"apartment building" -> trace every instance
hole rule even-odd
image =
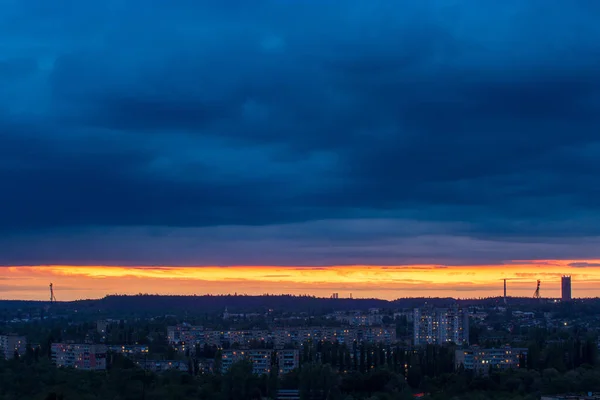
[[[69,367],[84,370],[106,370],[106,365],[107,345],[91,344],[53,343],[51,347],[51,358],[53,363],[58,367]]]
[[[204,336],[204,330],[202,326],[194,326],[187,324],[182,324],[174,326],[167,326],[167,337],[169,344],[190,343],[194,343],[192,344],[203,342]]]
[[[266,330],[247,330],[225,331],[201,330],[201,327],[179,325],[168,327],[167,334],[169,343],[179,351],[192,350],[196,344],[214,346],[221,348],[226,348],[234,344],[238,344],[239,348],[246,349],[250,348],[252,343],[257,342],[273,343],[275,348],[281,349],[290,344],[296,344],[312,340],[336,342],[349,344],[355,341],[363,341],[390,344],[396,342],[396,327],[357,327],[353,328],[325,327],[289,328],[276,328],[272,331]]]
[[[109,345],[108,350],[114,353],[118,353],[128,355],[139,355],[148,353],[148,345]]]
[[[367,314],[358,313],[350,314],[338,313],[334,314],[334,318],[338,321],[342,322],[355,327],[362,326],[367,326],[378,325],[382,324],[383,319],[383,315],[373,312]]]
[[[0,357],[3,357],[5,359],[14,359],[16,352],[20,356],[25,354],[27,345],[26,337],[17,335],[0,335]]]
[[[243,360],[247,360],[251,361],[253,369],[253,373],[257,375],[269,374],[272,367],[272,360],[273,350],[267,349],[259,349],[257,350],[224,350],[222,354],[221,363],[223,373],[227,372],[231,367],[235,363]]]
[[[226,345],[231,345],[235,343],[239,344],[242,347],[248,347],[253,342],[269,342],[272,340],[269,332],[265,330],[242,330],[238,331],[206,331],[204,337],[204,343],[209,344],[207,345],[222,347]]]
[[[414,324],[414,345],[433,344],[455,343],[459,345],[468,344],[469,340],[469,312],[458,307],[442,308],[424,307],[414,309],[413,326]]]
[[[311,340],[336,342],[350,344],[355,341],[361,341],[390,344],[396,342],[396,328],[376,327],[348,328],[328,328],[314,327],[312,328],[284,329],[284,328],[274,330],[272,336],[276,348],[282,348],[288,344],[296,344]]]
[[[294,350],[287,349],[283,350],[277,350],[277,365],[279,370],[279,374],[286,374],[291,372],[299,367],[299,350]]]
[[[299,350],[281,350],[277,351],[269,349],[257,349],[255,350],[225,350],[222,354],[221,364],[223,373],[227,372],[233,364],[242,360],[248,360],[252,363],[253,369],[253,373],[257,375],[269,374],[272,368],[278,368],[279,374],[286,374],[299,367]]]
[[[490,370],[498,369],[503,370],[519,368],[526,359],[527,355],[527,348],[513,348],[509,346],[498,348],[481,348],[478,346],[472,346],[468,348],[456,350],[455,357],[455,364],[456,368],[462,367],[466,370],[472,370],[481,375],[487,375]]]

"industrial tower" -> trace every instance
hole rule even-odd
[[[566,302],[566,301],[570,301],[572,299],[571,284],[571,276],[566,275],[561,277],[561,301]]]
[[[52,303],[56,302],[56,298],[54,294],[53,288],[53,284],[51,283],[49,284],[50,294],[50,303]]]
[[[537,286],[533,297],[537,299],[541,298],[540,297],[540,289],[541,281],[539,280],[537,280]]]

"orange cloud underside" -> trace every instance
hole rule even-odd
[[[542,281],[541,292],[544,297],[560,297],[560,276],[565,274],[572,275],[574,297],[597,297],[600,291],[600,266],[600,260],[537,260],[533,261],[516,261],[504,265],[478,266],[447,266],[425,265],[403,266],[338,266],[316,267],[279,267],[275,266],[253,267],[242,266],[226,267],[207,266],[203,267],[116,267],[94,266],[34,266],[0,267],[0,299],[48,299],[48,283],[53,282],[58,300],[102,297],[108,294],[156,293],[161,294],[225,294],[229,293],[248,294],[312,294],[318,296],[327,296],[336,291],[343,297],[374,297],[388,299],[423,296],[469,298],[501,295],[503,290],[502,278],[508,278],[508,294],[514,296],[532,296],[538,278]],[[587,263],[587,267],[573,267],[568,264]]]

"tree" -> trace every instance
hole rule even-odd
[[[226,399],[231,400],[246,400],[255,398],[257,388],[260,395],[260,390],[258,386],[258,380],[253,374],[253,367],[251,362],[247,360],[242,360],[232,364],[228,371],[224,375],[222,391]]]

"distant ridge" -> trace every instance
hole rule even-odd
[[[505,306],[501,297],[473,299],[433,298],[402,298],[391,301],[379,299],[344,298],[321,298],[312,296],[278,295],[262,295],[258,296],[244,295],[183,295],[179,296],[165,295],[137,294],[139,295],[110,295],[100,299],[81,300],[66,302],[56,302],[51,307],[55,309],[78,309],[82,311],[86,309],[109,313],[118,312],[153,314],[184,312],[199,313],[207,313],[222,312],[226,308],[233,313],[241,313],[264,312],[268,309],[273,309],[278,311],[318,313],[335,311],[366,310],[370,308],[393,309],[402,308],[409,309],[422,306],[426,304],[436,307],[445,307],[455,304],[463,306]],[[49,301],[34,301],[0,300],[0,308],[13,309],[50,305]],[[541,300],[530,298],[509,298],[509,305],[539,305]],[[600,299],[577,300],[597,303]]]

